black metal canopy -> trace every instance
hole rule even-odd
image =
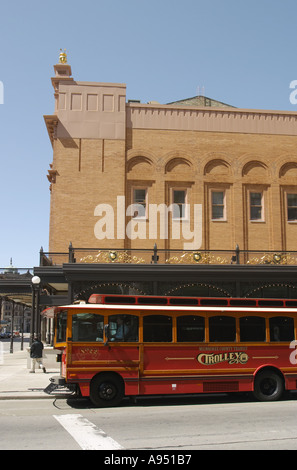
[[[236,264],[228,265],[177,265],[155,264],[111,264],[66,263],[59,266],[49,266],[34,268],[34,274],[39,276],[43,285],[51,287],[54,292],[47,300],[51,305],[57,305],[58,295],[61,302],[69,303],[82,292],[90,290],[100,293],[104,287],[117,285],[126,286],[136,286],[146,294],[165,295],[170,288],[175,289],[179,286],[201,285],[210,286],[230,296],[237,297],[246,297],[250,291],[265,286],[277,286],[290,289],[294,292],[289,295],[297,299],[297,266],[288,265],[240,265]],[[46,298],[41,298],[42,303],[46,302]],[[286,291],[283,296],[288,296]]]

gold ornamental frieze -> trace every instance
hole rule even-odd
[[[140,257],[130,255],[127,251],[120,251],[113,250],[109,251],[100,251],[96,254],[90,254],[84,257],[79,260],[80,263],[97,263],[101,264],[108,263],[135,264],[141,264],[146,263],[144,259]]]
[[[211,252],[185,252],[180,255],[173,256],[165,260],[167,264],[230,264],[230,253],[223,255],[218,255]]]
[[[248,257],[250,258],[246,261],[246,264],[251,264],[256,265],[260,264],[273,265],[296,265],[297,263],[297,254],[293,253],[267,253],[263,252],[257,256]]]
[[[165,258],[165,264],[185,264],[208,265],[225,265],[234,264],[234,252],[197,251],[177,252],[173,251],[171,256]],[[101,250],[97,252],[90,253],[79,259],[79,263],[97,263],[142,264],[151,263],[151,255],[146,259],[141,256],[137,256],[133,254],[133,250]],[[297,265],[297,253],[281,252],[268,252],[254,253],[241,252],[240,260],[240,264],[259,265]]]

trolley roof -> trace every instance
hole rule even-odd
[[[52,318],[59,312],[65,309],[103,311],[108,310],[127,311],[141,313],[156,311],[165,313],[174,312],[188,313],[217,312],[226,314],[231,313],[248,313],[252,314],[267,313],[276,313],[280,314],[289,313],[297,313],[297,300],[292,299],[250,299],[228,298],[208,298],[186,297],[129,296],[93,294],[88,301],[91,303],[78,303],[56,307],[49,307],[42,312],[42,315],[48,318]]]

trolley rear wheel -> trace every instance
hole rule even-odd
[[[284,382],[281,376],[276,373],[277,372],[271,371],[262,371],[264,372],[259,372],[255,379],[254,386],[254,395],[258,400],[263,401],[275,401],[280,399],[283,394],[284,390]]]

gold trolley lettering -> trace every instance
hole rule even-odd
[[[205,365],[212,365],[217,364],[223,362],[227,362],[232,365],[233,364],[243,364],[247,363],[249,358],[247,354],[244,352],[228,352],[224,353],[216,354],[214,353],[210,354],[202,353],[197,356],[197,360],[200,364]]]

